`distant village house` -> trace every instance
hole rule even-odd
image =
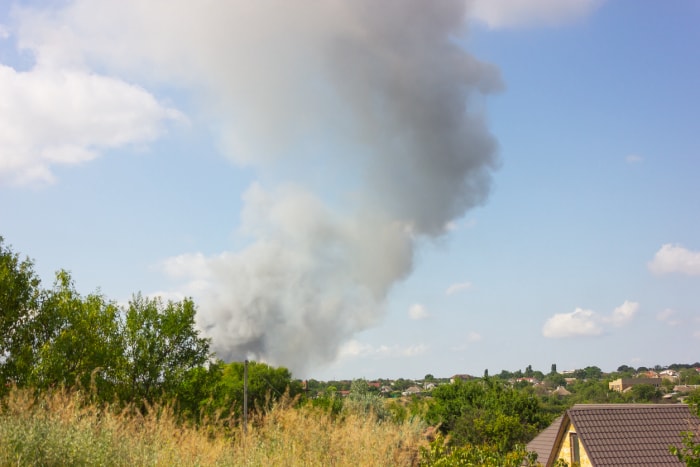
[[[663,378],[656,377],[652,378],[620,378],[616,380],[609,382],[609,389],[613,391],[622,392],[626,391],[632,387],[637,385],[646,384],[651,385],[658,389],[661,385],[662,379]]]

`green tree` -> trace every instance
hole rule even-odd
[[[626,365],[622,365],[617,368],[616,375],[615,373],[614,378],[629,378],[633,377],[636,373],[636,372],[635,368]]]
[[[335,386],[330,384],[326,384],[322,391],[317,391],[315,395],[313,395],[309,402],[312,406],[318,408],[327,413],[333,416],[340,414],[343,408],[343,398],[338,396],[338,388]]]
[[[502,380],[507,381],[514,378],[515,377],[514,373],[511,372],[506,370],[502,370],[496,377]]]
[[[384,402],[383,398],[374,392],[370,391],[370,387],[368,383],[365,379],[356,379],[352,382],[349,395],[343,404],[343,410],[349,413],[362,414],[371,414],[379,420],[383,420],[387,418],[391,415]]]
[[[421,447],[419,466],[426,466],[456,467],[460,466],[505,467],[516,467],[541,465],[536,462],[537,454],[533,452],[527,452],[522,445],[515,446],[513,450],[504,453],[494,446],[490,445],[467,445],[456,447],[448,444],[440,433],[430,444],[429,447]]]
[[[674,387],[676,386],[675,382],[669,379],[665,378],[664,378],[661,383],[662,387],[663,387],[665,392],[668,393],[672,392]]]
[[[125,358],[120,377],[122,384],[122,397],[128,401],[146,401],[151,402],[161,397],[171,397],[176,393],[176,389],[187,372],[204,364],[210,359],[209,340],[201,337],[195,327],[196,308],[191,298],[177,302],[169,301],[164,304],[160,298],[148,298],[138,294],[130,300],[122,328]]]
[[[545,376],[544,381],[547,385],[547,386],[551,388],[555,388],[558,386],[566,386],[566,378],[561,374],[555,372]]]
[[[602,378],[602,371],[599,367],[595,366],[587,366],[584,370],[586,379],[593,379],[598,380]]]
[[[527,392],[508,387],[498,380],[488,379],[483,380],[464,382],[459,381],[453,384],[439,386],[432,391],[433,403],[426,413],[426,419],[430,424],[439,425],[443,434],[449,434],[453,444],[487,444],[497,446],[500,452],[507,452],[517,444],[527,442],[541,429],[547,426],[551,420],[543,410],[538,399]]]
[[[654,386],[650,384],[639,384],[631,387],[629,393],[627,393],[627,398],[634,402],[654,402],[659,400],[662,396],[661,391]]]
[[[679,371],[679,383],[686,385],[695,385],[700,384],[700,373],[693,368],[689,368],[687,369],[683,369]]]
[[[177,401],[177,408],[181,417],[199,422],[204,416],[212,420],[218,417],[217,409],[213,403],[214,398],[217,397],[218,391],[221,386],[221,382],[224,364],[220,361],[215,361],[202,366],[197,366],[186,371],[174,390]]]
[[[0,396],[7,389],[9,384],[24,385],[29,377],[33,363],[34,347],[34,325],[40,297],[40,281],[33,268],[33,262],[27,258],[23,259],[4,244],[4,239],[0,236]]]
[[[402,378],[398,378],[400,379],[395,380],[392,385],[393,389],[397,391],[403,391],[407,389],[415,384],[414,381],[409,380]]]
[[[675,456],[688,467],[700,467],[700,443],[696,432],[700,432],[700,426],[696,426],[695,432],[691,430],[686,432],[681,432],[682,440],[682,446],[669,446],[669,452]],[[700,417],[700,390],[695,390],[688,398],[688,402],[691,409]]]
[[[610,390],[606,381],[598,380],[577,380],[576,382],[567,385],[567,389],[573,393],[570,399],[572,403],[598,403],[623,402],[621,394]]]
[[[36,321],[42,324],[41,332],[37,332],[35,358],[31,373],[31,381],[34,386],[41,389],[59,385],[70,387],[78,385],[86,389],[93,385],[99,397],[110,399],[114,396],[114,386],[123,357],[123,346],[119,326],[119,311],[116,305],[108,302],[100,294],[91,294],[84,298],[76,291],[69,272],[59,270],[52,290],[44,292]]]
[[[301,394],[303,390],[300,381],[293,381],[289,369],[282,367],[275,368],[263,363],[250,361],[248,365],[248,406],[250,411],[264,412],[273,403],[281,398],[286,392],[292,398]],[[223,365],[221,378],[216,387],[214,396],[211,402],[213,410],[221,412],[223,416],[234,415],[239,418],[242,414],[244,391],[244,362],[232,362]]]

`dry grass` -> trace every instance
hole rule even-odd
[[[317,466],[374,465],[378,466],[417,465],[419,446],[424,444],[419,422],[379,423],[371,416],[349,414],[336,421],[330,415],[308,407],[292,408],[288,402],[276,405],[263,417],[256,417],[251,423],[245,437],[240,429],[226,429],[225,424],[205,424],[198,427],[180,425],[169,407],[152,407],[145,416],[133,410],[85,404],[80,393],[58,391],[35,398],[30,391],[14,390],[2,403],[0,410],[0,465],[44,465],[166,466],[187,465],[257,466],[264,465]]]

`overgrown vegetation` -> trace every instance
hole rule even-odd
[[[400,424],[382,424],[370,415],[348,413],[341,420],[310,406],[294,407],[293,400],[285,397],[252,419],[246,434],[233,419],[201,420],[199,424],[181,423],[172,406],[154,405],[141,410],[134,407],[109,404],[97,405],[85,399],[84,394],[59,390],[46,391],[38,397],[30,390],[12,389],[6,396],[0,410],[0,465],[103,465],[107,466],[146,465],[170,466],[175,465],[215,465],[219,466],[268,465],[417,465],[422,436],[423,424],[417,421],[410,421]]]
[[[495,447],[497,452],[504,454],[512,450],[519,444],[525,444],[542,429],[547,427],[551,421],[542,410],[540,402],[536,397],[510,387],[506,387],[502,382],[488,378],[480,380],[464,382],[458,381],[453,384],[438,386],[431,394],[434,400],[425,417],[429,423],[440,426],[442,432],[451,436],[450,445],[489,445]]]

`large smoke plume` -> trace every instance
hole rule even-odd
[[[392,285],[410,273],[417,239],[442,235],[447,224],[486,199],[495,162],[495,146],[481,115],[482,96],[500,87],[497,70],[473,58],[460,43],[466,34],[465,0],[299,0],[295,1],[79,0],[58,11],[24,19],[24,46],[34,50],[40,63],[113,70],[126,78],[152,84],[167,82],[193,91],[202,104],[202,113],[214,119],[221,132],[222,150],[238,164],[253,167],[262,178],[245,191],[240,229],[251,241],[246,248],[213,256],[188,254],[166,260],[166,268],[200,304],[199,324],[213,339],[214,348],[222,359],[259,358],[300,371],[335,358],[339,346],[357,332],[376,324],[382,317],[383,302]]]

